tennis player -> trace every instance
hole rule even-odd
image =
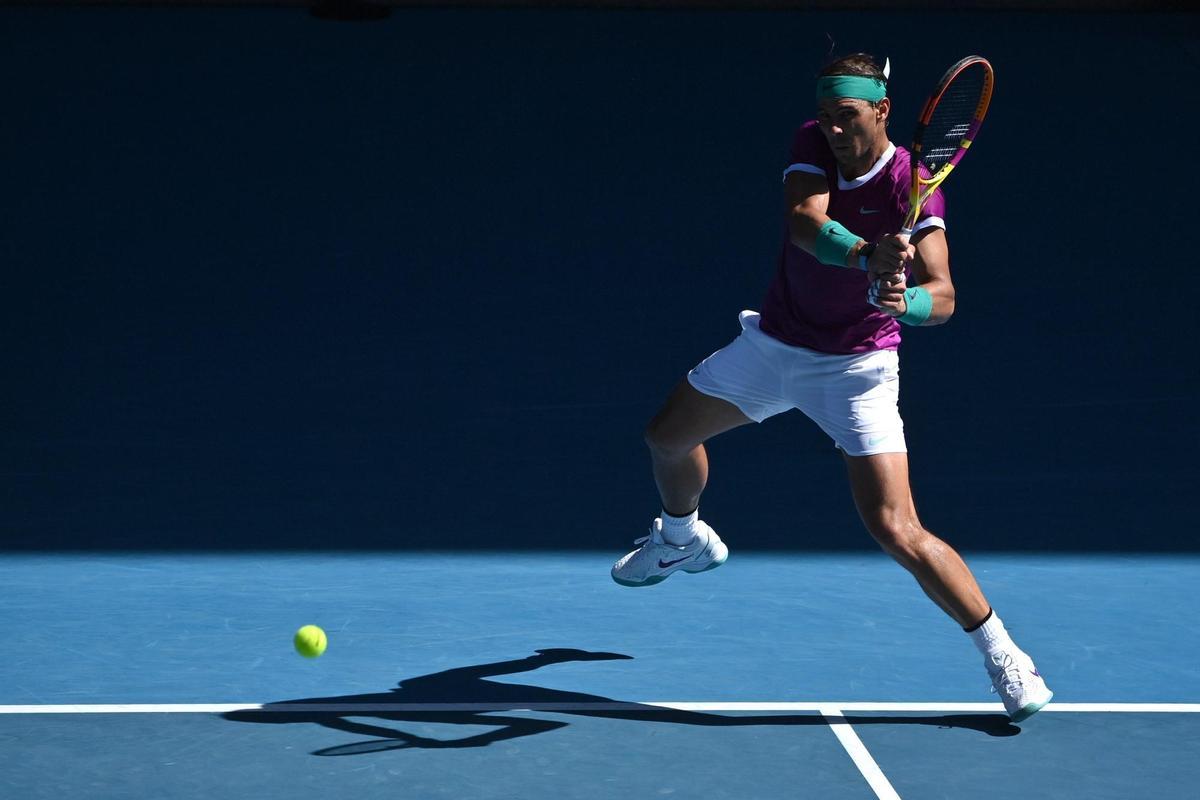
[[[897,234],[906,216],[910,184],[910,153],[888,140],[887,70],[864,53],[830,62],[816,81],[817,119],[804,124],[795,136],[784,180],[788,208],[786,241],[761,311],[740,313],[741,335],[690,371],[645,432],[663,510],[645,537],[611,569],[614,581],[626,586],[652,586],[680,569],[693,574],[721,566],[729,549],[697,513],[708,470],[704,441],[730,429],[798,408],[824,430],[843,453],[854,501],[866,528],[884,550],[912,574],[926,594],[967,632],[984,656],[986,668],[1012,720],[1021,722],[1045,705],[1052,695],[1029,656],[1016,646],[959,554],[919,522],[910,488],[905,436],[897,405],[899,385],[898,350],[903,326],[934,326],[949,320],[955,307],[944,218],[944,200],[939,190],[925,204],[910,239]]]

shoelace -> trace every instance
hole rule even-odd
[[[634,540],[634,547],[640,547],[647,542],[651,540],[652,536],[648,535]],[[679,550],[684,546],[671,545],[664,540],[658,543],[663,546]]]
[[[998,691],[997,681],[1010,696],[1016,696],[1023,688],[1023,681],[1021,677],[1019,667],[1008,652],[1001,652],[992,655],[990,659],[992,664],[1000,669],[993,678],[993,686],[991,691],[994,693]]]

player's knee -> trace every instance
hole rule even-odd
[[[656,458],[666,459],[681,458],[693,450],[698,443],[687,435],[683,428],[674,424],[668,411],[664,410],[647,425],[643,437],[652,454]]]
[[[929,535],[916,519],[908,514],[882,512],[867,525],[872,536],[885,552],[902,564],[907,565],[921,560]]]
[[[644,441],[654,457],[667,460],[680,457],[690,451],[695,446],[688,444],[666,424],[663,413],[653,419],[647,426],[644,432]]]

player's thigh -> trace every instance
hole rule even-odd
[[[654,449],[666,452],[682,452],[689,451],[714,436],[753,421],[732,402],[700,392],[684,379],[675,388],[662,408],[649,423],[646,432],[646,441]]]
[[[862,456],[855,456],[844,453],[852,495],[858,511],[866,527],[877,538],[902,536],[914,526],[920,528],[910,486],[907,452],[891,452]]]

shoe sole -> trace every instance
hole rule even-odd
[[[1050,692],[1046,699],[1039,703],[1033,703],[1025,705],[1010,717],[1012,722],[1017,723],[1024,721],[1043,708],[1053,697],[1053,692]]]
[[[715,559],[703,568],[693,570],[689,570],[685,568],[674,570],[665,574],[652,576],[643,581],[639,582],[630,581],[619,578],[615,575],[611,575],[613,581],[622,586],[634,588],[650,586],[655,585],[664,581],[674,573],[680,571],[690,574],[697,574],[715,569],[723,564],[728,558],[728,553],[719,560]]]

